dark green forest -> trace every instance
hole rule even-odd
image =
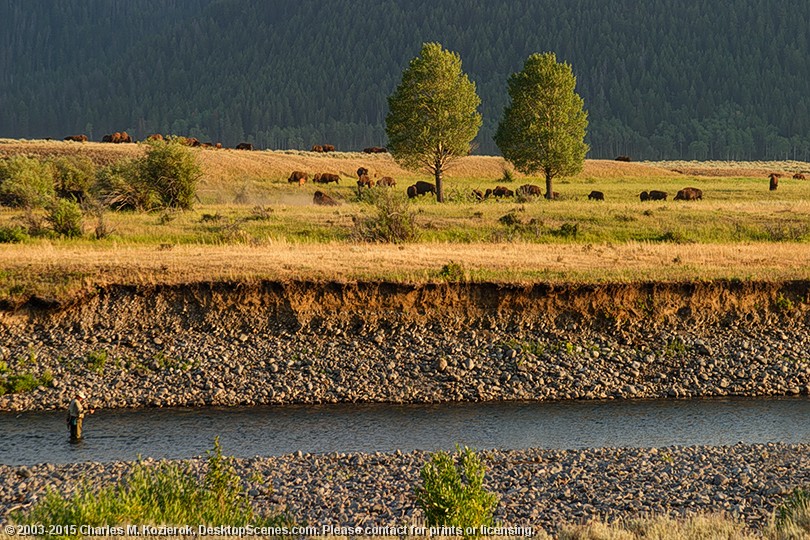
[[[0,138],[58,138],[82,132],[97,141],[106,133],[125,130],[139,139],[153,133],[186,135],[231,146],[244,141],[262,148],[305,148],[326,142],[344,151],[384,145],[387,102],[409,60],[418,53],[423,42],[436,41],[459,54],[482,99],[483,126],[476,140],[476,153],[498,153],[492,138],[507,99],[506,80],[532,52],[552,51],[572,65],[589,117],[589,158],[611,158],[623,153],[635,159],[810,159],[810,3],[805,0],[730,0],[725,3],[690,0],[509,0],[328,0],[0,0]]]

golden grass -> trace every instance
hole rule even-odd
[[[450,262],[459,264],[467,280],[517,283],[552,282],[610,282],[705,280],[734,278],[773,281],[810,278],[810,246],[790,244],[712,245],[703,246],[635,243],[611,245],[545,245],[517,243],[460,245],[456,244],[412,244],[399,246],[358,244],[294,244],[281,242],[259,247],[190,245],[167,248],[156,246],[124,246],[115,248],[73,247],[45,244],[36,246],[8,245],[0,253],[0,297],[40,294],[70,296],[81,290],[112,284],[178,284],[204,281],[303,280],[341,281],[380,280],[410,283],[439,282],[444,280],[442,268]]]

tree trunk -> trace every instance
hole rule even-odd
[[[436,192],[437,202],[442,203],[444,202],[443,190],[442,175],[442,170],[438,165],[434,170],[435,178]]]
[[[546,192],[545,197],[548,201],[553,199],[552,178],[550,171],[545,171],[546,187]]]

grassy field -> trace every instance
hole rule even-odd
[[[98,241],[93,234],[98,218],[87,215],[82,238],[31,237],[18,244],[3,244],[0,250],[0,297],[25,295],[35,292],[63,292],[89,285],[116,282],[177,282],[201,279],[386,279],[417,282],[450,278],[522,282],[741,278],[746,279],[806,279],[810,252],[810,182],[791,179],[792,173],[810,170],[810,164],[799,162],[702,162],[625,163],[605,160],[587,160],[583,171],[575,177],[558,179],[554,188],[563,198],[557,201],[511,199],[474,201],[470,190],[532,183],[544,187],[544,181],[516,174],[513,183],[503,183],[504,160],[490,156],[472,156],[459,160],[446,176],[446,205],[424,196],[408,203],[420,235],[416,242],[395,246],[357,242],[356,223],[376,212],[373,206],[357,199],[355,169],[367,166],[372,177],[393,176],[398,183],[393,192],[404,199],[405,188],[416,180],[430,180],[429,176],[403,170],[387,154],[286,152],[194,149],[203,170],[196,209],[185,212],[107,212],[103,221],[112,234]],[[65,155],[84,155],[101,165],[144,154],[144,145],[1,140],[0,156],[23,154],[44,158]],[[291,185],[286,180],[292,170],[341,174],[340,185]],[[705,200],[692,202],[672,201],[676,191],[687,186],[702,188]],[[21,210],[0,209],[0,228],[27,222]],[[335,207],[319,207],[311,201],[318,188],[342,203]],[[640,202],[638,193],[654,189],[668,191],[668,201]],[[783,173],[778,191],[768,191],[768,173]],[[587,200],[590,190],[604,191],[606,201]],[[454,274],[442,269],[451,262],[457,266]]]

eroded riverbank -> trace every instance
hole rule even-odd
[[[466,401],[797,395],[810,393],[809,282],[732,282],[514,286],[479,283],[409,285],[386,283],[212,283],[158,287],[109,287],[65,305],[39,298],[0,312],[0,353],[13,373],[53,374],[53,385],[0,397],[0,410],[18,411],[63,408],[79,388],[91,394],[91,407],[128,407],[363,402],[421,403]]]

